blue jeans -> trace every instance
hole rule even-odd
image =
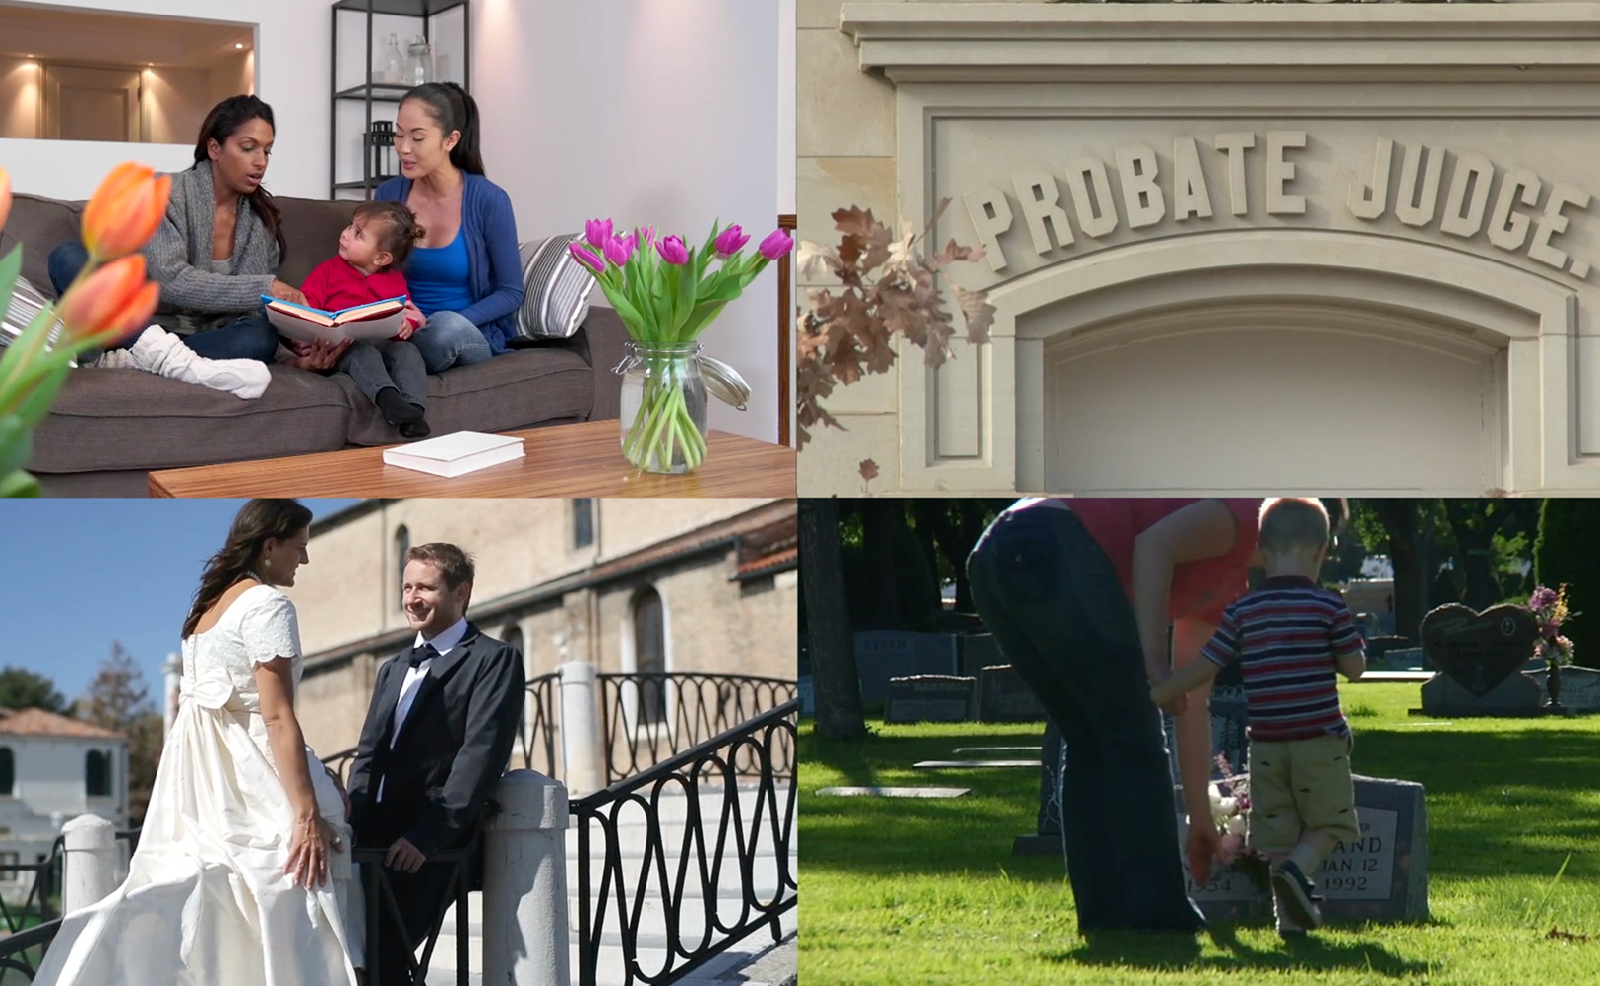
[[[252,359],[270,364],[275,361],[279,343],[277,333],[264,314],[258,313],[240,317],[225,325],[180,337],[187,346],[201,356],[210,359]],[[69,287],[88,260],[88,252],[80,241],[62,242],[50,252],[47,263],[49,277],[58,297]],[[109,348],[130,349],[144,331],[140,328]]]
[[[457,312],[439,311],[429,316],[425,324],[417,329],[409,341],[420,351],[428,374],[437,374],[452,366],[467,366],[487,360],[493,355],[487,339],[478,327]]]
[[[408,402],[419,407],[426,407],[427,375],[424,362],[418,348],[405,341],[387,341],[378,343],[356,341],[342,357],[337,369],[349,375],[368,399],[373,400],[379,391],[386,387],[395,387]]]
[[[1186,893],[1171,773],[1159,709],[1150,701],[1134,612],[1113,564],[1073,513],[1043,504],[1003,513],[982,536],[967,562],[973,595],[982,619],[1011,663],[1039,697],[1062,734],[1066,762],[1062,777],[1062,824],[1064,849],[1081,931],[1115,928],[1193,931],[1205,926],[1204,918]]]

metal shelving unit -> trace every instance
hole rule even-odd
[[[330,197],[337,198],[340,191],[359,190],[369,200],[375,188],[393,175],[375,173],[370,144],[375,106],[397,106],[409,86],[379,82],[373,78],[374,53],[374,19],[377,15],[400,16],[417,19],[420,23],[420,33],[431,45],[434,41],[433,25],[435,17],[460,8],[462,20],[462,61],[459,83],[470,92],[471,56],[469,0],[336,0],[332,6],[330,145]],[[339,23],[341,11],[365,14],[365,83],[339,89]],[[363,149],[361,164],[362,180],[339,182],[340,105],[349,102],[364,103]]]

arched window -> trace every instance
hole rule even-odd
[[[92,797],[112,797],[111,758],[109,753],[101,750],[90,750],[86,756],[86,776],[87,796]]]
[[[662,603],[658,593],[652,588],[646,587],[635,598],[633,610],[635,671],[642,675],[664,673],[665,669],[665,645]],[[639,717],[642,724],[654,724],[666,721],[666,695],[664,678],[644,678],[639,683]]]
[[[397,573],[397,608],[404,610],[404,572],[406,564],[406,556],[411,546],[408,528],[403,525],[396,530],[395,541]]]
[[[594,501],[590,499],[574,499],[572,503],[573,507],[573,542],[574,550],[590,546],[594,541]]]
[[[0,747],[0,796],[13,796],[15,779],[15,761],[12,749],[5,747]]]

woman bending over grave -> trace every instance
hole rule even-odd
[[[1000,515],[982,537],[967,562],[977,609],[1006,656],[1038,695],[1062,734],[1066,763],[1062,775],[1062,829],[1068,872],[1082,932],[1119,928],[1194,932],[1206,921],[1186,892],[1165,734],[1148,688],[1173,674],[1168,649],[1179,668],[1198,659],[1228,605],[1245,592],[1256,549],[1260,499],[1179,499],[1075,500],[1021,500]],[[1207,685],[1175,702],[1177,751],[1185,805],[1191,818],[1209,818],[1210,728],[1206,707]],[[1187,851],[1191,871],[1202,884],[1223,847],[1213,825],[1189,826]]]

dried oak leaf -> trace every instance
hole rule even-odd
[[[865,459],[860,462],[858,470],[860,475],[864,481],[870,482],[879,476],[879,468],[875,462],[871,459]]]
[[[951,285],[957,301],[966,318],[968,343],[981,344],[989,342],[989,332],[994,320],[995,309],[987,303],[985,292],[970,291],[958,285]]]

